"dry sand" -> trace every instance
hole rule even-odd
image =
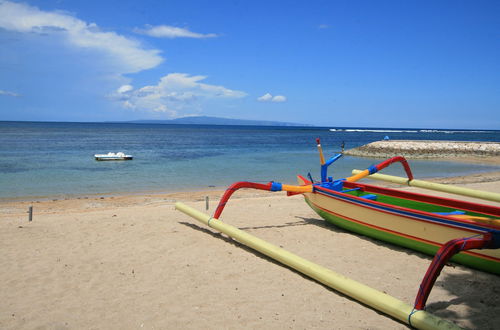
[[[99,197],[84,197],[77,199],[32,202],[4,201],[0,203],[0,329],[11,329],[285,329],[406,329],[404,325],[317,283],[205,227],[173,208],[174,201],[180,201],[204,211],[206,192],[187,194]],[[275,194],[248,191],[237,193],[227,206],[222,218],[227,222],[310,260],[412,304],[420,282],[430,261],[428,256],[350,233],[326,224],[303,201],[301,196],[286,197],[280,193]],[[498,276],[455,265],[445,267],[430,296],[427,310],[467,328],[480,329],[497,329],[500,321],[500,281]],[[467,183],[477,188],[500,192],[499,182]],[[34,220],[29,224],[26,212],[30,204],[34,206]],[[211,200],[209,213],[213,212],[218,193],[210,192]]]

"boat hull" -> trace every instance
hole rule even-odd
[[[418,211],[388,205],[367,200],[346,194],[325,190],[316,190],[316,192],[304,194],[306,201],[312,209],[328,222],[349,231],[401,246],[433,256],[441,246],[452,239],[470,237],[486,232],[479,226],[465,226],[461,223],[456,223],[448,217],[435,216],[428,212]],[[471,250],[457,254],[450,260],[467,266],[500,275],[500,249],[484,249],[482,250]]]

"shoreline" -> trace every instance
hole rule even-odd
[[[202,197],[209,196],[210,199],[219,198],[224,192],[228,186],[212,186],[189,190],[165,191],[133,191],[127,192],[123,191],[117,192],[95,193],[85,194],[59,194],[40,196],[0,197],[0,205],[14,203],[39,203],[44,202],[67,201],[104,200],[126,198],[131,198],[131,199],[144,197],[169,200],[181,197],[188,198],[188,200],[196,200]],[[466,175],[443,177],[424,177],[415,179],[445,184],[463,184],[489,182],[500,181],[500,170],[498,171],[476,172]],[[253,190],[254,195],[261,195],[270,194],[268,192]],[[389,185],[379,181],[376,185]],[[190,198],[189,196],[195,196]]]
[[[216,206],[227,187],[211,187],[211,189],[203,189],[187,191],[167,192],[123,192],[112,194],[90,194],[74,196],[49,196],[33,198],[28,197],[10,198],[0,198],[0,205],[4,208],[0,213],[0,217],[7,216],[27,217],[27,209],[32,205],[34,214],[59,212],[64,209],[70,209],[76,212],[84,212],[90,210],[107,209],[157,204],[173,205],[176,201],[191,202],[205,202],[207,197],[211,208]],[[482,172],[464,176],[445,177],[423,178],[421,180],[445,184],[458,185],[470,185],[472,189],[479,189],[482,184],[491,190],[494,185],[500,186],[500,170],[492,172]],[[241,199],[281,196],[280,193],[249,189],[240,189],[237,194],[233,195],[232,200]],[[364,182],[380,186],[401,189],[415,189],[400,185],[386,182],[370,180],[366,178]],[[437,195],[441,193],[428,190],[420,190],[420,192]],[[489,204],[491,202],[474,199],[470,200],[485,204]],[[466,197],[454,195],[448,195],[448,197],[461,199]]]

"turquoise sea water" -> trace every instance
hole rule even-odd
[[[215,126],[203,125],[118,124],[104,123],[50,123],[28,122],[0,122],[0,198],[60,196],[138,192],[167,192],[185,190],[200,190],[209,188],[223,188],[235,181],[245,180],[267,182],[272,180],[295,184],[297,174],[307,175],[309,171],[315,179],[320,177],[315,138],[321,138],[327,158],[340,150],[340,145],[344,141],[348,149],[381,139],[387,135],[394,139],[483,141],[500,141],[500,131],[432,130],[404,129],[355,129],[304,127]],[[480,171],[500,170],[499,166],[418,160],[410,162],[416,178],[462,175]],[[348,176],[353,168],[364,169],[378,160],[352,157],[344,157],[331,166],[330,174],[337,178]],[[93,154],[121,151],[133,155],[135,160],[119,162],[99,162],[94,160]],[[403,175],[400,165],[394,165],[383,172],[388,174]]]

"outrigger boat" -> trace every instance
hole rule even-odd
[[[411,312],[407,317],[410,325],[413,312],[424,310],[427,299],[436,280],[445,264],[450,260],[476,269],[500,275],[500,207],[455,199],[446,198],[359,183],[357,181],[379,171],[396,162],[401,163],[408,177],[406,182],[409,186],[414,180],[409,164],[404,157],[394,157],[347,178],[335,180],[327,175],[328,167],[343,156],[339,153],[325,162],[319,139],[317,139],[321,165],[321,181],[315,182],[309,173],[308,178],[298,176],[299,185],[287,185],[275,182],[265,184],[250,182],[236,182],[228,188],[222,197],[213,216],[208,219],[206,223],[213,228],[214,220],[218,220],[226,204],[233,193],[240,188],[251,188],[272,191],[286,191],[288,195],[302,194],[312,209],[328,222],[347,230],[425,253],[434,257],[422,281]],[[387,313],[400,319],[400,307],[394,307],[395,313]],[[189,214],[184,205],[179,205],[178,208]],[[261,252],[271,255],[266,247]],[[375,305],[382,298],[374,298]],[[193,216],[200,220],[201,215]],[[277,260],[282,261],[283,257],[279,256]],[[366,303],[366,300],[355,298]]]
[[[220,202],[213,217],[218,219],[231,195],[239,188],[250,188],[273,191],[287,191],[288,195],[303,194],[310,207],[327,221],[344,229],[428,254],[435,257],[424,280],[425,284],[420,295],[425,295],[415,307],[422,308],[433,284],[443,267],[448,260],[491,273],[500,274],[500,207],[409,192],[359,183],[357,181],[379,171],[396,162],[401,162],[410,182],[414,179],[407,160],[400,156],[391,158],[360,173],[344,179],[334,180],[327,174],[328,167],[343,156],[339,153],[325,162],[319,139],[317,139],[320,154],[321,170],[321,182],[313,182],[312,178],[307,179],[298,175],[299,186],[271,182],[264,184],[249,182],[236,182],[227,189]]]

